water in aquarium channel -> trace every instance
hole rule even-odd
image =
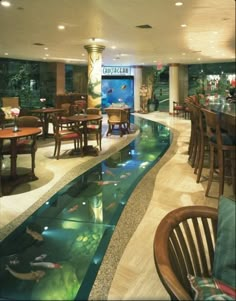
[[[140,129],[140,134],[130,144],[75,179],[60,190],[0,244],[0,299],[7,300],[86,300],[88,297],[112,235],[121,214],[132,192],[137,184],[153,165],[157,163],[169,147],[172,137],[170,130],[161,124],[138,117],[132,117],[133,121]]]

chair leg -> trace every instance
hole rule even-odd
[[[225,173],[224,168],[224,156],[223,151],[219,150],[217,152],[218,154],[217,155],[219,167],[219,196],[221,196],[223,194],[224,190],[224,171]]]
[[[99,133],[99,144],[100,152],[102,149],[102,135],[103,134]]]
[[[34,151],[31,155],[31,176],[34,177],[35,177],[34,168],[35,170],[35,153]]]
[[[233,189],[234,196],[236,193],[236,176],[235,178],[236,170],[235,172],[236,165],[235,167],[236,163],[235,165],[236,161],[235,155],[236,157],[236,155],[234,151],[231,151],[230,154],[231,170],[232,181]]]
[[[57,161],[59,158],[61,145],[61,143],[59,140],[57,148]]]
[[[83,149],[83,142],[82,138],[83,137],[79,138],[78,142],[77,142],[80,147],[81,153],[82,158],[84,156]]]
[[[214,166],[214,162],[215,162],[214,158],[215,156],[214,152],[214,148],[211,144],[210,147],[210,168],[208,180],[208,184],[206,189],[205,196],[208,196],[211,185],[213,180]]]
[[[123,125],[119,124],[120,136],[121,138],[123,135],[123,131],[122,126]]]
[[[54,158],[56,156],[58,144],[56,140],[55,139],[55,144],[53,156]]]

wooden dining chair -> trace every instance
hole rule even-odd
[[[170,296],[171,300],[193,300],[192,288],[188,279],[188,275],[210,277],[213,269],[215,248],[217,233],[218,210],[207,206],[197,206],[186,206],[178,208],[168,213],[161,221],[156,230],[153,243],[154,257],[157,272],[163,285]]]
[[[208,196],[213,180],[218,179],[219,185],[219,197],[223,194],[224,190],[224,186],[226,179],[229,176],[233,186],[233,190],[235,195],[235,180],[236,142],[236,137],[229,134],[221,129],[221,123],[220,114],[203,108],[201,110],[205,116],[207,135],[209,140],[210,152],[210,167],[208,180],[208,184],[206,190],[205,195]],[[229,174],[226,178],[226,167]]]
[[[94,135],[95,135],[97,143],[97,146],[98,144],[100,152],[102,149],[102,119],[98,120],[96,120],[89,122],[87,122],[87,130],[88,138]],[[93,115],[97,115],[101,116],[101,110],[98,108],[87,108],[86,113],[89,114]]]
[[[67,102],[69,103],[62,103],[60,107],[65,110],[56,116],[58,116],[58,120],[61,130],[66,129],[71,129],[73,123],[67,119],[67,117],[73,115],[72,110],[72,108],[71,103]]]
[[[117,126],[120,133],[120,137],[121,137],[125,134],[128,134],[129,132],[129,115],[127,110],[121,108],[117,108],[109,107],[111,108],[106,108],[105,111],[107,114],[108,120],[108,130],[106,134],[108,137],[108,135],[113,133]]]
[[[35,157],[37,149],[37,135],[32,135],[34,136],[24,138],[20,138],[17,140],[16,147],[17,151],[16,149],[17,156],[20,155],[31,154],[31,175],[32,179],[36,179],[34,171],[35,167]],[[42,126],[41,121],[38,117],[34,116],[22,116],[17,118],[17,124],[19,128],[22,127],[40,127]],[[10,142],[7,142],[2,144],[2,154],[3,156],[12,154],[11,153],[10,149],[11,147]]]
[[[74,148],[75,150],[79,147],[80,152],[83,157],[82,133],[80,131],[76,130],[71,130],[73,129],[67,130],[69,129],[63,129],[61,130],[59,121],[58,116],[58,114],[53,114],[52,117],[53,130],[55,142],[54,152],[53,156],[58,160],[60,156],[61,143],[64,141],[73,141],[74,143]]]

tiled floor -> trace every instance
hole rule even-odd
[[[218,203],[217,190],[217,184],[214,182],[211,192],[212,197],[205,197],[204,192],[206,181],[196,184],[196,176],[188,162],[188,156],[187,151],[190,132],[190,121],[179,117],[175,117],[163,112],[153,112],[141,116],[165,124],[173,130],[174,136],[173,143],[165,155],[140,182],[133,193],[119,221],[102,264],[90,296],[90,300],[168,300],[168,296],[161,284],[156,272],[153,257],[153,240],[156,227],[165,214],[176,207],[187,205],[202,204],[217,207]],[[40,141],[36,159],[36,174],[40,180],[17,187],[11,196],[4,196],[0,198],[0,240],[5,236],[52,195],[72,179],[106,158],[112,153],[122,148],[130,142],[138,132],[120,138],[116,136],[103,138],[103,149],[99,157],[71,157],[64,154],[60,160],[52,158],[53,148],[53,140]],[[26,164],[29,164],[27,158],[22,158],[19,162],[24,170]],[[231,186],[226,186],[225,195],[232,195]],[[65,144],[62,149],[62,154],[70,149],[71,145]],[[9,163],[6,159],[5,163],[7,168]],[[203,174],[207,174],[207,170],[203,170]]]

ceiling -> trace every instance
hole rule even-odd
[[[192,64],[222,62],[235,62],[235,0],[182,0],[183,6],[175,6],[175,0],[8,0],[12,3],[10,7],[4,7],[0,5],[0,57],[5,58],[27,59],[40,61],[42,60],[80,64],[87,64],[87,53],[83,45],[94,44],[104,45],[105,49],[102,53],[102,65],[148,65],[177,63],[184,64]],[[64,30],[57,30],[58,24],[66,26]],[[152,28],[136,28],[141,25],[148,25]],[[180,27],[185,23],[187,27]],[[95,37],[95,41],[90,40]],[[116,45],[116,49],[111,48]]]

